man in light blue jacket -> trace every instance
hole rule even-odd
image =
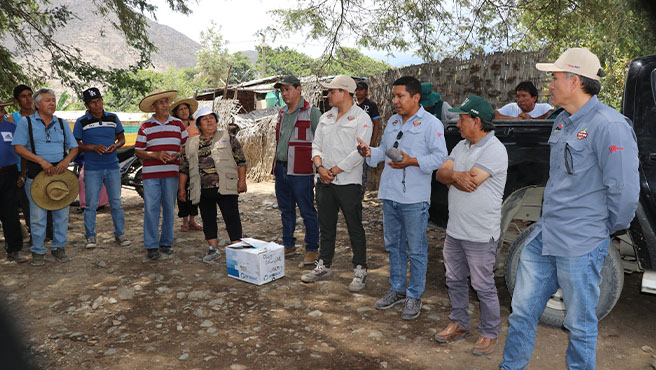
[[[383,201],[384,239],[389,256],[391,289],[384,297],[376,302],[376,309],[388,309],[399,303],[404,303],[402,318],[406,320],[413,320],[419,316],[421,308],[421,297],[425,289],[427,261],[427,245],[426,232],[431,189],[431,179],[433,172],[440,167],[447,157],[447,153],[442,123],[434,116],[423,109],[419,103],[421,96],[421,84],[415,77],[405,76],[396,80],[393,84],[393,103],[397,113],[389,119],[379,147],[369,147],[366,142],[360,139],[359,152],[367,158],[367,165],[374,167],[381,161],[387,161],[380,180],[379,196]],[[410,263],[411,278],[408,285],[406,278],[408,259]]]
[[[566,51],[553,63],[537,63],[537,69],[553,73],[553,80],[549,86],[553,104],[565,109],[555,120],[549,142],[551,150],[549,178],[544,193],[542,216],[529,236],[520,257],[504,354],[503,369],[524,369],[530,361],[537,331],[537,322],[551,296],[561,287],[566,311],[564,326],[569,332],[569,343],[566,355],[568,369],[595,369],[598,318],[595,311],[600,295],[601,270],[609,247],[611,234],[627,228],[634,217],[639,195],[638,154],[636,138],[630,121],[615,110],[601,103],[597,97],[601,87],[599,79],[603,74],[598,58],[587,49],[573,48]]]

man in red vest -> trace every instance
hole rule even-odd
[[[302,97],[300,80],[294,76],[290,75],[284,77],[282,81],[275,84],[275,88],[280,90],[286,106],[280,110],[276,127],[276,140],[277,144],[274,168],[276,197],[282,218],[283,242],[286,258],[296,254],[294,232],[296,225],[296,204],[298,206],[305,225],[305,254],[304,259],[300,266],[313,265],[318,258],[319,234],[317,212],[314,206],[314,167],[311,159],[312,143],[321,112]]]

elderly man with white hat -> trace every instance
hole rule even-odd
[[[614,109],[605,105],[597,98],[603,74],[598,57],[585,48],[567,49],[554,63],[537,63],[536,69],[553,73],[553,79],[549,86],[553,104],[565,109],[555,120],[550,138],[550,165],[549,178],[544,193],[542,216],[526,239],[519,261],[503,361],[499,366],[504,369],[524,369],[531,359],[537,331],[537,322],[551,296],[560,288],[567,311],[563,325],[569,332],[569,343],[566,355],[567,368],[572,369],[595,369],[598,318],[595,311],[600,295],[601,270],[610,245],[610,235],[627,228],[634,217],[639,195],[638,153],[635,134],[630,121]]]
[[[363,163],[364,159],[358,152],[358,138],[369,143],[372,133],[372,122],[368,114],[354,103],[353,96],[356,89],[356,82],[350,76],[338,75],[330,83],[321,85],[328,90],[329,103],[332,108],[321,116],[312,144],[312,159],[317,171],[319,179],[316,186],[316,198],[320,231],[320,252],[315,268],[302,276],[302,282],[310,283],[331,275],[331,266],[335,251],[336,231],[339,210],[341,210],[346,222],[353,252],[354,279],[349,286],[349,290],[357,292],[365,289],[366,279],[366,240],[362,220],[362,203],[361,196]]]
[[[79,148],[68,125],[54,115],[56,104],[55,91],[48,89],[40,89],[34,95],[33,100],[36,110],[34,114],[19,119],[12,142],[18,155],[27,161],[27,178],[25,186],[30,206],[30,218],[32,241],[32,266],[42,266],[45,262],[45,242],[47,210],[51,210],[53,219],[53,239],[50,251],[57,261],[64,262],[69,260],[65,252],[68,226],[69,204],[77,195],[78,186],[76,177],[71,174],[75,179],[74,184],[69,184],[70,174],[63,179],[53,179],[53,175],[61,176],[65,173],[70,162],[78,153]],[[42,196],[48,199],[41,203]],[[43,178],[37,182],[37,177]]]
[[[178,176],[182,147],[185,143],[187,138],[187,132],[183,123],[178,119],[169,114],[169,105],[177,97],[177,91],[173,90],[164,91],[160,90],[155,90],[143,99],[139,105],[141,111],[154,114],[149,119],[143,122],[138,132],[135,147],[135,155],[143,161],[142,177],[144,192],[144,246],[147,250],[148,259],[154,260],[160,258],[160,253],[169,254],[173,253],[173,229],[175,214],[175,204],[178,187]],[[161,235],[159,232],[160,208],[162,212],[162,218]]]

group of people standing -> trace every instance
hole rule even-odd
[[[377,309],[387,309],[402,303],[401,319],[412,320],[420,315],[428,262],[426,233],[432,176],[449,187],[449,217],[443,251],[446,283],[451,304],[448,326],[434,336],[438,343],[449,343],[470,336],[469,282],[480,300],[479,336],[472,349],[474,355],[492,354],[496,346],[501,320],[493,269],[500,235],[501,209],[508,167],[508,155],[504,145],[495,137],[493,119],[541,119],[553,114],[552,106],[538,103],[534,85],[522,82],[516,87],[517,101],[497,110],[481,96],[471,95],[457,108],[451,108],[431,87],[408,75],[393,82],[392,99],[396,114],[389,118],[379,145],[375,139],[378,124],[359,107],[366,95],[349,76],[337,76],[327,85],[330,110],[322,115],[301,97],[300,81],[289,75],[279,85],[287,106],[280,113],[276,129],[277,148],[274,169],[278,202],[282,215],[285,256],[295,255],[295,205],[299,206],[306,228],[305,255],[300,267],[314,263],[315,268],[300,277],[306,284],[332,276],[337,215],[342,210],[349,234],[355,275],[348,288],[355,292],[365,289],[367,272],[366,238],[362,224],[362,162],[373,167],[385,161],[377,196],[383,200],[383,227],[385,247],[389,255],[389,291],[374,304]],[[535,68],[551,73],[553,79],[549,86],[552,101],[559,109],[550,135],[550,176],[544,194],[542,217],[527,239],[519,264],[501,369],[524,369],[531,359],[539,319],[549,299],[560,287],[567,310],[564,327],[571,333],[567,353],[567,368],[592,369],[596,367],[597,318],[595,310],[600,295],[601,269],[610,244],[610,235],[629,226],[636,210],[639,191],[637,144],[630,120],[597,99],[603,74],[598,58],[587,49],[575,48],[566,51],[553,63],[538,63]],[[462,139],[448,155],[441,120],[453,120],[455,114]],[[313,179],[316,174],[317,213],[313,206]]]
[[[308,284],[332,276],[338,214],[342,210],[350,239],[354,277],[348,287],[353,293],[365,290],[367,275],[366,238],[362,217],[362,202],[368,169],[384,162],[378,195],[383,201],[383,227],[385,248],[389,255],[389,290],[374,304],[379,311],[403,304],[401,319],[412,320],[420,316],[428,262],[427,223],[433,174],[449,188],[449,217],[443,251],[447,287],[451,305],[448,325],[434,336],[437,342],[448,343],[470,336],[469,282],[480,300],[479,337],[472,349],[473,355],[489,354],[495,350],[501,319],[493,269],[500,232],[501,208],[509,160],[504,145],[494,136],[493,118],[507,119],[513,107],[497,110],[481,96],[471,95],[457,108],[452,108],[429,86],[408,75],[395,80],[391,89],[395,114],[390,117],[378,144],[380,113],[367,97],[368,85],[341,74],[325,85],[331,109],[323,113],[303,98],[300,80],[288,75],[275,85],[287,105],[280,110],[276,124],[275,190],[282,221],[282,236],[286,260],[296,255],[296,206],[305,223],[304,256],[298,267],[315,266],[301,275],[301,281]],[[525,369],[531,358],[539,318],[552,294],[561,287],[567,311],[565,326],[571,335],[566,357],[568,368],[595,368],[597,328],[596,308],[603,261],[608,252],[610,234],[628,227],[636,209],[639,189],[637,147],[630,121],[598,100],[602,72],[598,58],[586,49],[573,48],[553,63],[541,63],[535,66],[554,75],[549,87],[553,103],[564,110],[555,120],[550,139],[550,177],[545,189],[542,217],[528,238],[520,259],[501,369]],[[125,142],[122,125],[116,116],[103,110],[101,93],[93,87],[82,93],[88,112],[76,122],[73,132],[54,115],[55,95],[52,90],[17,89],[13,95],[21,107],[20,116],[1,124],[3,141],[0,145],[0,183],[3,206],[1,214],[9,260],[26,261],[19,252],[22,241],[15,233],[17,222],[15,188],[24,184],[31,209],[32,265],[43,265],[46,209],[53,209],[54,233],[51,252],[58,261],[68,260],[65,252],[69,194],[73,185],[61,176],[79,150],[86,154],[87,206],[84,211],[87,247],[95,243],[95,207],[102,183],[107,187],[118,244],[130,244],[123,232],[123,214],[120,202],[120,179],[115,151]],[[135,146],[137,156],[143,160],[144,212],[144,245],[151,260],[173,252],[173,225],[176,197],[187,230],[194,227],[195,205],[199,206],[209,253],[203,259],[209,263],[218,257],[216,214],[219,205],[231,243],[243,237],[238,207],[238,194],[246,191],[246,160],[238,139],[218,125],[218,115],[188,99],[175,101],[178,92],[156,90],[141,101],[140,110],[154,114],[140,126]],[[530,85],[517,86],[517,108],[532,118],[541,118],[551,112],[536,105]],[[456,119],[463,139],[447,154],[442,121]],[[52,178],[30,194],[38,176]],[[34,110],[24,108],[33,97]],[[19,171],[18,159],[10,150],[24,159]]]

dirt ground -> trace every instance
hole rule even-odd
[[[113,244],[113,227],[109,210],[98,214],[99,247],[94,250],[84,249],[83,215],[71,213],[67,252],[73,260],[62,265],[47,256],[45,266],[39,268],[7,262],[2,251],[0,266],[0,292],[20,326],[32,357],[40,367],[51,369],[374,369],[495,369],[501,360],[507,327],[510,299],[502,279],[496,280],[501,301],[502,325],[498,348],[491,356],[477,357],[470,354],[476,335],[454,344],[438,345],[431,337],[447,325],[449,307],[441,255],[444,232],[433,226],[428,226],[429,260],[427,283],[422,314],[417,320],[407,322],[400,319],[400,307],[378,312],[373,305],[388,289],[388,265],[382,235],[382,205],[372,192],[364,203],[364,217],[367,234],[369,272],[366,289],[360,294],[351,294],[346,287],[352,278],[348,237],[343,219],[338,226],[338,244],[331,279],[308,285],[301,282],[300,255],[286,262],[286,277],[260,287],[227,277],[224,255],[214,266],[200,262],[207,248],[201,231],[180,233],[180,221],[176,221],[174,254],[156,261],[147,261],[143,247],[142,222],[143,204],[137,193],[123,189],[127,236],[134,242],[129,248]],[[639,294],[640,274],[627,275],[622,297],[610,315],[599,324],[598,369],[650,369],[656,358],[656,296]],[[272,183],[249,184],[249,192],[239,198],[245,234],[250,237],[280,242],[281,226]],[[540,326],[530,369],[564,369],[568,334],[560,329]],[[473,293],[470,306],[474,329],[480,316]],[[300,247],[304,230],[301,222],[296,229]],[[228,238],[220,221],[219,237]]]

